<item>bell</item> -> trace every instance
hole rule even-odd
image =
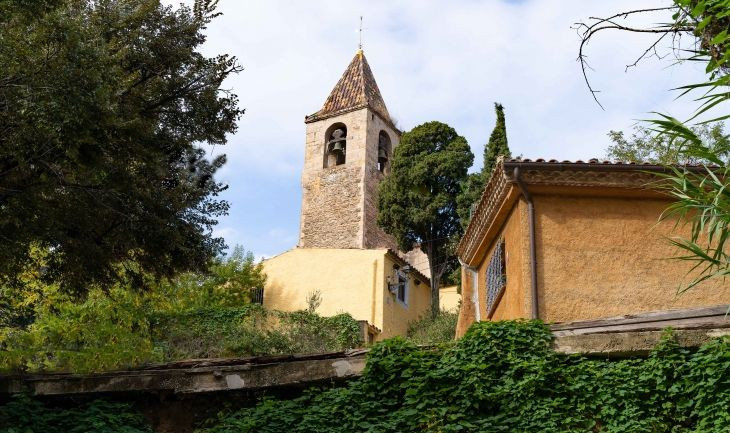
[[[333,145],[331,149],[331,152],[343,152],[344,150],[343,142],[341,141],[336,141]]]
[[[378,155],[378,162],[382,163],[386,162],[388,158],[387,153],[384,148],[379,148]]]

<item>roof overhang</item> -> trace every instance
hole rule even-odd
[[[508,160],[500,159],[487,183],[470,222],[455,251],[462,262],[472,266],[485,252],[493,238],[497,236],[503,223],[520,197],[520,193],[516,185],[516,175],[534,193],[582,194],[619,196],[623,197],[640,196],[667,197],[656,189],[657,175],[671,170],[665,166],[646,163],[629,163],[592,160],[588,162],[576,161],[513,159]],[[704,166],[683,166],[693,171],[705,170]]]
[[[428,286],[430,286],[430,278],[426,276],[416,269],[413,265],[403,258],[398,255],[397,252],[389,248],[386,252],[386,255],[392,260],[401,266],[410,266],[411,270],[410,272],[415,276],[415,278],[426,284]]]

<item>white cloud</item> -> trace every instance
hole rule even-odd
[[[594,70],[590,76],[607,110],[598,107],[587,90],[576,59],[579,40],[571,25],[590,16],[607,16],[617,11],[667,4],[667,0],[638,3],[634,0],[609,1],[555,0],[508,2],[495,0],[448,2],[440,0],[398,1],[344,1],[222,0],[218,9],[225,14],[210,25],[205,51],[211,54],[226,53],[236,55],[246,70],[225,84],[237,93],[246,111],[230,144],[215,151],[228,153],[229,163],[220,176],[232,186],[226,196],[232,203],[232,215],[223,221],[226,227],[237,229],[226,236],[229,244],[241,243],[255,251],[278,252],[295,244],[299,218],[299,176],[303,162],[304,116],[318,110],[357,49],[357,27],[360,15],[365,16],[365,52],[391,113],[405,130],[428,120],[440,120],[450,124],[469,140],[480,167],[482,150],[494,123],[493,101],[505,104],[509,142],[513,153],[535,158],[584,159],[603,155],[608,142],[606,134],[610,129],[626,129],[653,111],[667,111],[682,116],[689,112],[685,102],[677,102],[667,89],[694,81],[702,72],[689,64],[667,69],[668,62],[647,61],[625,73],[624,68],[652,42],[650,36],[604,32],[589,44],[587,53]],[[645,23],[667,20],[667,16],[646,17]]]

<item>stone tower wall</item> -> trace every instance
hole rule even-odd
[[[360,110],[307,124],[306,129],[305,163],[302,175],[302,208],[300,218],[300,230],[299,247],[310,248],[362,248],[362,206],[365,150],[367,119],[366,110]],[[338,122],[344,123],[347,129],[346,158],[345,164],[324,169],[324,155],[326,143],[326,133],[329,127]]]
[[[382,129],[388,133],[393,149],[397,145],[399,137],[392,128],[371,110],[365,108],[307,124],[306,129],[305,161],[302,177],[302,208],[300,218],[299,248],[395,248],[395,242],[377,226],[377,186],[384,176],[377,169],[378,136]],[[343,123],[347,129],[346,162],[342,165],[324,168],[324,156],[327,130],[335,123]]]
[[[389,136],[391,143],[391,151],[389,157],[392,162],[393,152],[401,137],[378,115],[370,111],[368,120],[366,160],[364,185],[363,208],[364,217],[363,222],[363,248],[389,248],[397,250],[396,244],[393,238],[385,233],[377,224],[378,199],[377,194],[378,185],[389,171],[389,167],[387,167],[384,174],[379,171],[377,162],[379,137],[380,131],[385,131]]]

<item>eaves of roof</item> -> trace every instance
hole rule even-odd
[[[500,214],[510,210],[508,200],[516,200],[517,196],[514,189],[516,172],[524,184],[536,186],[555,186],[571,188],[582,188],[591,187],[614,188],[618,191],[625,190],[649,190],[652,182],[657,180],[656,174],[669,172],[670,168],[662,165],[640,162],[621,162],[601,161],[594,159],[587,161],[565,161],[538,159],[500,159],[497,164],[483,192],[470,222],[457,247],[457,255],[463,263],[471,264],[483,245],[487,232],[494,223],[500,221]],[[707,170],[703,165],[686,165],[681,167],[694,171]]]

